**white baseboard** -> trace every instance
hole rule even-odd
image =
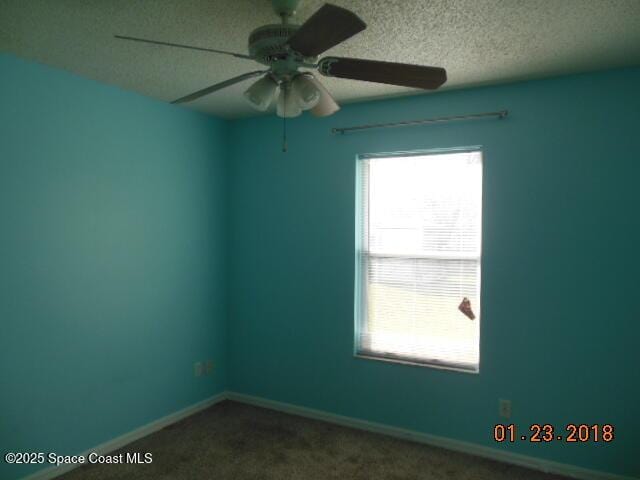
[[[80,454],[86,457],[92,452],[102,455],[112,452],[130,443],[157,431],[167,426],[194,414],[226,399],[226,393],[223,392],[173,413],[145,425],[85,451]],[[54,466],[40,470],[22,479],[23,480],[49,480],[59,476],[81,466],[77,464],[64,464],[66,465]]]
[[[537,458],[525,455],[499,450],[471,443],[382,424],[339,415],[328,412],[233,392],[223,392],[157,420],[81,453],[81,455],[87,456],[92,452],[107,454],[137,440],[226,399],[345,426],[378,433],[474,455],[550,473],[557,474],[584,480],[637,480],[632,477],[624,476],[592,470],[572,465]],[[62,465],[58,467],[53,466],[36,472],[21,480],[51,480],[78,467],[80,465]]]
[[[431,445],[529,468],[549,473],[557,474],[584,480],[633,480],[635,478],[592,470],[568,464],[561,463],[496,449],[476,444],[453,439],[400,428],[387,425],[339,415],[327,412],[234,392],[227,392],[227,399],[296,415],[315,419],[358,429],[364,430]]]

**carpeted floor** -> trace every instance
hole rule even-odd
[[[142,465],[87,465],[59,478],[66,480],[103,480],[107,479],[156,480],[325,480],[329,479],[374,480],[557,480],[564,478],[411,442],[232,402],[225,401],[129,445],[115,453],[128,452],[153,453],[153,463]]]

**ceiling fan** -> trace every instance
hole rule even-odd
[[[436,89],[446,82],[446,72],[444,68],[370,60],[329,56],[318,60],[319,55],[365,29],[366,25],[356,14],[346,9],[330,4],[325,4],[300,26],[289,22],[301,0],[272,0],[273,9],[281,18],[281,23],[262,26],[252,31],[249,37],[249,55],[220,50],[172,43],[128,36],[114,35],[120,39],[218,53],[258,62],[268,67],[267,69],[249,72],[213,85],[178,99],[171,103],[182,103],[189,102],[227,87],[251,78],[262,77],[246,90],[244,96],[253,107],[261,111],[266,111],[272,103],[278,91],[277,114],[285,118],[296,117],[306,110],[317,116],[326,116],[334,113],[340,108],[330,94],[309,70],[318,70],[323,76],[358,80],[424,89]]]

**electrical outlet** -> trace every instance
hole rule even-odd
[[[501,399],[499,399],[499,415],[504,418],[508,418],[507,419],[511,417],[512,409],[511,400]]]
[[[213,360],[207,360],[205,370],[207,375],[213,374],[212,373],[214,369],[214,364]]]
[[[202,362],[195,362],[193,366],[194,370],[194,376],[198,377],[203,375],[203,366]]]

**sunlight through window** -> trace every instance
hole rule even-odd
[[[359,161],[360,208],[357,326],[357,351],[358,355],[474,371],[478,371],[479,361],[482,169],[482,156],[479,150],[431,154],[364,158]]]

